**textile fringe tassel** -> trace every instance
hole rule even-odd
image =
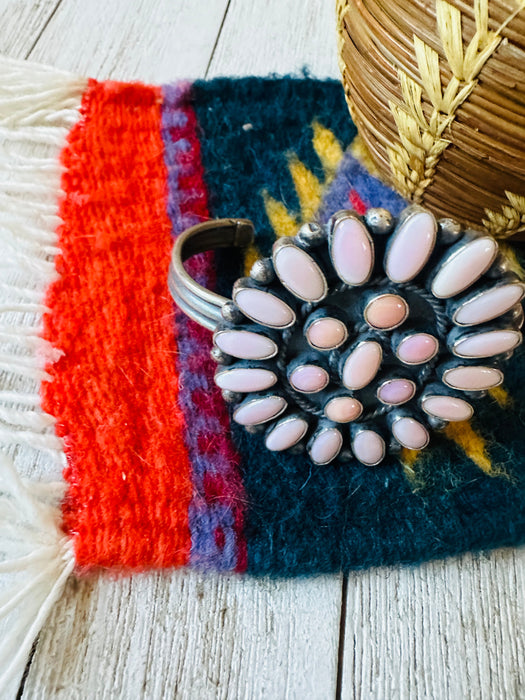
[[[5,631],[0,641],[0,689],[23,670],[33,642],[73,568],[73,548],[59,528],[60,512],[56,500],[49,502],[51,486],[21,481],[7,453],[15,455],[19,472],[41,471],[57,475],[65,465],[61,441],[53,432],[54,419],[42,410],[39,393],[41,381],[50,377],[45,370],[47,364],[56,360],[61,354],[40,336],[46,289],[56,277],[54,259],[58,252],[56,230],[60,222],[57,214],[60,195],[60,152],[71,128],[79,118],[79,108],[86,81],[46,67],[0,57],[0,448],[4,451],[0,455],[0,617]]]
[[[0,574],[9,579],[0,594],[0,620],[7,619],[8,632],[0,643],[0,695],[11,680],[23,672],[34,640],[63,590],[67,579],[72,572],[75,564],[72,540],[64,534],[60,527],[61,513],[59,505],[65,490],[65,484],[32,484],[26,480],[22,480],[16,472],[10,459],[0,454]]]

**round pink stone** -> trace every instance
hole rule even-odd
[[[409,310],[406,301],[399,296],[394,294],[385,294],[372,299],[367,305],[364,312],[364,316],[367,323],[374,328],[385,330],[392,329],[402,324],[406,318]]]
[[[346,339],[347,335],[347,331],[345,326],[340,320],[330,317],[326,317],[315,321],[309,326],[306,334],[308,342],[314,347],[324,350],[336,348],[340,346]]]
[[[274,385],[277,381],[277,377],[273,371],[260,368],[237,368],[223,370],[215,375],[215,382],[219,388],[235,392],[239,392],[243,393],[255,391],[261,391]]]
[[[395,421],[392,426],[392,432],[397,441],[403,446],[409,449],[418,450],[422,449],[429,443],[429,434],[425,427],[418,421],[409,417],[402,417]]]
[[[443,373],[443,382],[455,389],[476,391],[490,389],[502,383],[504,377],[502,372],[496,368],[480,366],[461,366],[456,368],[447,370]]]
[[[267,359],[272,357],[278,352],[278,348],[275,342],[263,335],[251,331],[229,330],[224,330],[215,334],[214,339],[215,344],[224,352],[237,358],[244,359]]]
[[[352,390],[362,389],[372,381],[378,372],[382,359],[382,349],[378,342],[372,341],[364,341],[357,346],[348,357],[345,362],[342,375],[342,381],[345,387]]]
[[[501,329],[473,334],[456,343],[453,350],[456,355],[467,358],[480,358],[489,357],[507,352],[516,348],[522,342],[522,334],[518,331]]]
[[[422,408],[427,414],[449,421],[461,421],[470,419],[473,414],[473,407],[465,400],[455,397],[439,395],[425,397],[421,404]]]
[[[454,316],[454,322],[459,325],[475,325],[492,320],[502,315],[507,312],[516,304],[520,302],[525,293],[525,286],[521,283],[512,283],[490,289],[467,301],[458,308]]]
[[[341,450],[343,439],[340,431],[335,428],[330,428],[322,431],[315,437],[310,447],[309,452],[311,458],[313,462],[320,465],[327,464],[335,458]]]
[[[349,397],[340,396],[332,399],[325,405],[324,411],[327,418],[337,423],[347,423],[356,420],[361,414],[363,410],[362,404],[356,399]]]
[[[407,402],[414,396],[416,388],[414,382],[401,378],[385,381],[379,388],[377,394],[380,401],[389,405],[399,405]]]
[[[355,437],[352,443],[352,449],[355,456],[362,464],[369,466],[374,466],[381,462],[385,454],[385,443],[382,437],[372,430],[361,430]]]
[[[278,276],[285,287],[296,296],[307,301],[319,301],[326,295],[327,287],[325,277],[316,262],[306,252],[294,245],[278,243],[273,254],[274,266]]]
[[[287,403],[284,398],[277,396],[269,396],[248,402],[247,404],[239,406],[234,413],[233,417],[236,422],[242,425],[258,425],[278,416],[285,410]]]
[[[293,388],[300,392],[307,393],[315,393],[325,388],[329,382],[329,375],[324,369],[315,365],[302,365],[293,370],[290,376],[290,382]]]
[[[405,337],[397,347],[397,355],[401,361],[407,364],[414,365],[425,363],[435,356],[439,348],[438,340],[432,335],[425,333],[417,333],[412,335]]]
[[[300,418],[293,417],[293,418],[282,420],[270,431],[266,438],[265,443],[268,450],[273,451],[282,451],[287,449],[298,443],[304,436],[308,429],[308,425],[306,421]]]
[[[240,288],[234,294],[234,301],[245,315],[257,322],[270,327],[279,328],[285,328],[292,324],[295,320],[295,314],[291,308],[283,301],[277,297],[262,290],[251,288]]]
[[[340,219],[334,226],[331,243],[331,254],[334,266],[339,277],[347,284],[356,286],[364,284],[370,276],[374,263],[374,248],[367,230],[363,223],[356,218],[349,217]]]

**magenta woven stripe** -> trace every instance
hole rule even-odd
[[[240,458],[231,439],[229,413],[220,392],[213,381],[215,363],[209,358],[212,345],[210,332],[191,321],[177,309],[176,316],[178,355],[178,368],[180,379],[179,403],[187,420],[186,441],[192,468],[194,492],[189,508],[189,521],[192,543],[189,564],[195,568],[228,571],[244,571],[246,567],[246,547],[243,532],[245,495],[238,467]],[[172,222],[174,235],[179,235],[186,227],[208,218],[207,197],[200,157],[200,146],[196,133],[196,117],[191,105],[188,85],[175,85],[163,87],[162,124],[162,136],[165,146],[165,160],[168,171],[168,213]],[[212,254],[197,256],[188,262],[188,271],[202,284],[213,289],[215,278]]]

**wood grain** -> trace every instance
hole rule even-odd
[[[325,578],[290,582],[231,578],[184,572],[151,574],[113,581],[106,579],[70,583],[66,594],[43,633],[25,687],[24,698],[41,699],[179,698],[201,700],[216,698],[328,698],[334,696],[337,665],[338,628],[334,623],[340,611],[340,587]]]
[[[27,0],[0,0],[0,53],[16,58],[26,58],[34,44],[44,30],[60,0],[41,0],[34,2]]]
[[[203,5],[192,0],[124,0],[63,0],[30,55],[31,59],[95,78],[125,80],[137,80],[160,83],[176,79],[204,77],[227,5],[227,0],[214,0]]]
[[[347,595],[342,692],[342,698],[360,700],[382,698],[399,698],[405,700],[439,699],[514,700],[525,697],[525,549],[496,550],[489,555],[468,555],[445,561],[436,561],[417,567],[378,569],[350,576]]]
[[[285,0],[259,0],[253,3],[242,0],[231,0],[231,2],[207,77],[223,75],[257,75],[299,73],[306,67],[317,77],[339,77],[336,47],[335,4],[332,0]]]

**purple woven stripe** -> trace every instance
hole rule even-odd
[[[176,324],[180,384],[179,403],[186,419],[185,439],[191,463],[194,492],[188,513],[192,544],[190,556],[190,565],[199,569],[229,571],[246,569],[245,544],[242,531],[244,494],[237,469],[239,459],[230,437],[228,411],[213,380],[215,366],[210,357],[211,341],[210,333],[191,321],[177,309]],[[175,237],[188,227],[207,217],[206,194],[202,177],[199,145],[195,135],[195,116],[189,102],[189,85],[171,85],[163,88],[162,123],[162,136],[165,147],[165,161],[168,173],[168,193],[167,210],[173,225],[173,233]],[[215,278],[212,254],[194,256],[187,264],[188,272],[203,286],[213,289]]]
[[[364,166],[354,157],[350,153],[346,153],[341,163],[336,176],[324,197],[319,216],[321,221],[326,221],[332,213],[339,209],[351,207],[349,200],[349,193],[353,190],[357,193],[367,208],[376,206],[380,206],[389,209],[396,217],[407,204],[400,195],[376,178],[370,175]]]

